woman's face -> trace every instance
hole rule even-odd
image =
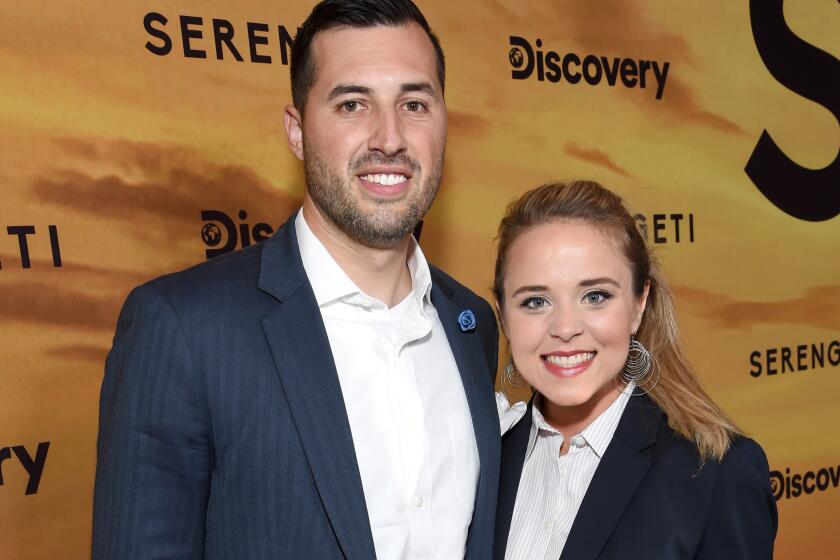
[[[502,321],[516,367],[523,377],[550,402],[559,407],[584,407],[599,413],[608,407],[620,390],[615,380],[626,361],[630,338],[639,326],[647,297],[647,287],[641,298],[635,297],[632,287],[632,272],[617,243],[591,225],[581,221],[561,221],[534,227],[519,235],[509,248],[505,270]]]

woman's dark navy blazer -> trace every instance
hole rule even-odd
[[[600,462],[574,521],[561,560],[620,559],[680,560],[689,559],[729,560],[742,559],[771,559],[777,526],[777,508],[770,488],[768,463],[762,448],[750,438],[737,438],[722,461],[709,461],[700,469],[696,447],[669,428],[663,411],[646,395],[634,395],[628,403],[612,440]],[[532,423],[532,411],[530,405],[525,416],[503,436],[501,472],[497,514],[494,559],[503,560],[520,477]]]

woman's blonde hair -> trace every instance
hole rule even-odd
[[[663,278],[659,264],[651,253],[634,220],[620,197],[593,181],[575,181],[569,184],[557,183],[547,184],[527,192],[509,205],[499,227],[498,248],[493,289],[499,311],[503,311],[504,299],[503,283],[508,249],[521,233],[533,227],[561,220],[583,221],[614,237],[619,243],[632,271],[634,294],[639,297],[643,296],[645,284],[649,283],[647,303],[636,337],[654,357],[652,376],[659,381],[649,390],[649,396],[666,414],[671,428],[695,444],[703,461],[713,458],[719,460],[726,454],[734,437],[741,434],[740,430],[727,418],[701,387],[686,359],[679,341],[672,296]]]

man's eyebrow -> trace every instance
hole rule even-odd
[[[330,101],[342,95],[349,94],[356,94],[371,95],[371,89],[367,87],[358,85],[348,84],[339,84],[332,89],[329,94],[327,100]]]
[[[435,88],[428,82],[413,82],[409,83],[405,83],[401,85],[401,93],[416,92],[425,93],[429,95],[434,96],[436,92]]]

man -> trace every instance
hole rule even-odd
[[[350,559],[491,558],[499,464],[499,434],[493,392],[497,345],[496,324],[488,304],[427,263],[411,233],[431,205],[440,180],[446,133],[443,54],[424,17],[409,0],[327,0],[314,8],[293,45],[291,69],[294,106],[286,107],[285,122],[290,148],[305,164],[307,186],[302,209],[264,243],[145,284],[130,295],[120,317],[102,388],[94,514],[93,558]]]

